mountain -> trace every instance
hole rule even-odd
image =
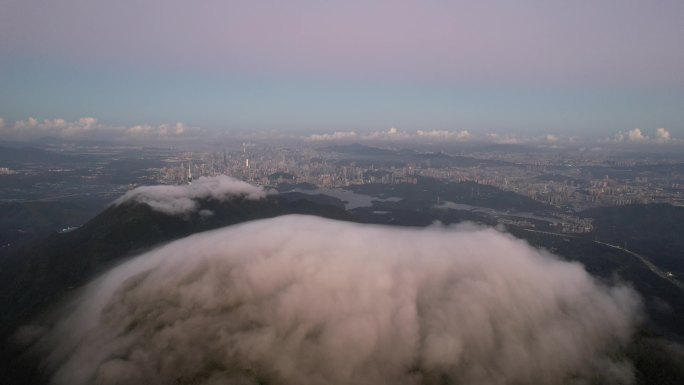
[[[260,200],[251,200],[238,198],[223,202],[208,200],[201,201],[202,215],[195,213],[186,217],[166,214],[154,210],[145,204],[127,203],[117,206],[110,206],[83,226],[71,232],[53,234],[41,242],[23,247],[4,259],[0,271],[0,303],[4,310],[0,315],[0,336],[7,336],[13,328],[34,316],[65,294],[114,264],[157,245],[195,233],[252,220],[294,213],[315,215],[337,219],[348,219],[352,216],[333,201],[316,203],[320,198],[285,194]]]
[[[353,144],[339,145],[335,145],[322,148],[321,150],[356,156],[366,156],[370,157],[389,156],[397,154],[396,152],[391,150],[368,146],[363,145],[358,143],[351,143]]]
[[[372,207],[345,211],[339,199],[320,194],[283,193],[258,200],[238,198],[222,202],[208,199],[198,201],[201,210],[182,216],[166,214],[153,210],[150,206],[133,201],[109,207],[77,230],[62,234],[53,234],[43,241],[26,246],[0,261],[0,337],[4,341],[19,327],[40,316],[95,276],[135,255],[168,242],[191,234],[247,221],[293,213],[314,215],[350,221],[411,226],[425,226],[439,220],[446,224],[467,220],[492,225],[497,223],[486,215],[464,210],[443,210],[434,207],[435,193],[443,200],[452,199],[459,202],[470,199],[471,204],[494,205],[503,210],[548,209],[545,205],[537,206],[516,194],[509,196],[483,186],[472,184],[441,184],[429,179],[421,179],[417,185],[406,184],[397,186],[365,185],[354,190],[381,198],[403,198],[398,201],[376,201]],[[633,343],[623,352],[635,365],[638,384],[658,383],[677,384],[684,378],[680,364],[684,360],[678,347],[664,340],[662,335],[675,340],[681,336],[684,311],[684,298],[680,289],[650,271],[641,261],[625,252],[594,242],[592,236],[556,235],[511,227],[510,232],[538,247],[549,250],[566,259],[583,263],[591,274],[601,280],[610,281],[617,276],[633,285],[643,297],[649,319],[638,333]],[[664,231],[663,226],[676,226],[681,211],[655,205],[651,207],[624,207],[585,212],[593,217],[601,238],[622,231],[632,234],[658,217],[666,217],[662,225],[649,224],[653,228],[642,232],[645,238]],[[11,344],[4,344],[0,351],[0,375],[6,384],[46,384],[32,359],[25,356]],[[432,191],[432,197],[426,195],[426,190]]]
[[[594,236],[603,241],[621,246],[646,256],[654,263],[660,267],[680,277],[684,277],[684,256],[682,252],[684,248],[684,207],[678,207],[667,204],[638,204],[624,206],[604,207],[587,210],[582,213],[583,216],[594,218]]]
[[[396,150],[385,149],[358,144],[358,142],[353,144],[328,146],[321,149],[327,151],[350,156],[358,163],[362,163],[371,162],[378,165],[393,165],[409,163],[429,164],[432,167],[444,167],[448,166],[457,167],[502,166],[513,165],[505,161],[481,159],[463,156],[459,156],[449,155],[442,152],[420,152],[408,149]]]
[[[101,199],[83,199],[70,201],[24,201],[0,202],[0,211],[2,215],[0,219],[0,245],[5,245],[0,250],[0,257],[8,253],[11,244],[11,248],[15,248],[20,244],[45,236],[58,230],[70,227],[80,226],[101,212],[107,203]]]
[[[351,190],[358,193],[381,197],[395,197],[403,199],[400,204],[416,206],[431,207],[440,201],[448,201],[506,211],[533,212],[556,211],[555,207],[546,204],[517,193],[500,189],[494,186],[480,184],[473,182],[445,182],[427,177],[416,177],[416,184],[406,183],[392,185],[378,184],[366,184],[350,186]]]
[[[223,202],[207,199],[200,201],[201,211],[185,216],[168,215],[154,210],[146,204],[130,202],[118,206],[112,205],[81,227],[73,231],[65,233],[54,233],[42,241],[23,247],[0,261],[0,305],[3,310],[0,314],[0,340],[4,342],[9,340],[18,327],[43,314],[80,286],[109,268],[133,256],[170,241],[195,233],[248,221],[288,214],[307,214],[342,220],[353,219],[352,215],[346,212],[334,198],[310,197],[305,194],[283,194],[260,200],[253,200],[238,198]],[[13,344],[3,343],[0,349],[0,375],[10,383],[25,384],[40,383],[45,381],[35,367],[35,362],[20,355]]]

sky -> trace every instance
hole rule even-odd
[[[0,127],[12,128],[31,117],[39,122],[95,118],[102,125],[121,127],[177,125],[229,132],[283,131],[300,133],[373,132],[386,130],[468,132],[473,136],[516,135],[591,136],[617,138],[639,128],[644,137],[656,138],[658,128],[665,128],[671,137],[684,137],[684,4],[681,0],[521,1],[486,0],[480,1],[335,1],[317,0],[265,1],[95,0],[0,0]]]

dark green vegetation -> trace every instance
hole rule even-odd
[[[584,212],[582,216],[594,218],[594,232],[578,235],[553,233],[537,221],[536,231],[507,225],[507,231],[537,247],[545,249],[567,260],[581,262],[591,274],[606,283],[625,282],[637,290],[643,299],[645,314],[642,328],[631,345],[623,353],[634,363],[637,384],[684,384],[684,348],[670,341],[684,342],[684,291],[673,283],[652,271],[640,259],[625,251],[601,244],[596,241],[615,244],[636,252],[661,267],[672,271],[681,277],[681,269],[684,264],[684,208],[667,205],[635,205],[595,209]],[[351,210],[365,222],[412,226],[425,226],[437,221],[447,224],[469,221],[490,225],[497,225],[497,216],[473,210],[441,210],[434,207],[439,200],[492,208],[501,211],[519,211],[550,212],[556,209],[516,194],[472,183],[447,184],[427,179],[420,179],[417,185],[367,185],[355,186],[353,191],[382,198],[399,197],[404,199],[397,202],[385,201],[374,201],[372,206]]]
[[[281,202],[298,202],[296,201],[312,202],[316,204],[325,206],[326,205],[333,206],[344,210],[344,203],[340,199],[326,195],[322,194],[308,194],[297,192],[287,192],[279,195]]]
[[[56,232],[61,229],[80,226],[103,210],[108,203],[99,199],[89,199],[88,200],[54,201],[0,202],[0,250],[0,257],[19,245]]]
[[[351,215],[338,206],[318,204],[309,199],[301,199],[298,195],[285,194],[259,201],[239,199],[225,202],[209,201],[200,202],[202,210],[212,210],[213,215],[204,216],[197,213],[184,217],[172,216],[157,212],[143,204],[125,204],[117,207],[111,206],[79,229],[63,234],[54,233],[42,241],[32,245],[26,245],[3,260],[0,272],[0,305],[4,309],[0,314],[0,340],[9,341],[16,328],[43,314],[71,292],[108,268],[129,258],[166,242],[195,233],[246,221],[288,214],[306,214],[344,220],[352,219]],[[13,344],[3,343],[0,352],[0,376],[4,383],[28,384],[45,382],[31,360],[21,356]]]
[[[582,214],[595,219],[595,229],[594,234],[598,239],[624,247],[646,256],[655,264],[665,270],[670,271],[680,277],[684,277],[684,207],[675,207],[665,204],[654,204],[650,205],[635,205],[616,207],[607,207],[588,210]]]
[[[283,183],[279,183],[277,186],[277,191],[281,192],[285,192],[290,191],[295,189],[304,190],[315,190],[319,188],[315,185],[310,183],[302,183],[292,184],[285,182]]]
[[[350,219],[351,215],[336,205],[315,203],[316,197],[306,200],[296,195],[285,194],[280,197],[257,201],[238,199],[224,202],[204,201],[201,205],[202,209],[211,211],[214,215],[200,215],[196,213],[185,217],[168,215],[152,210],[148,205],[127,203],[120,206],[111,206],[79,229],[64,234],[54,233],[41,242],[25,246],[4,260],[0,276],[0,301],[7,310],[0,315],[0,332],[3,336],[18,322],[24,322],[68,291],[79,286],[106,268],[129,257],[140,253],[153,246],[195,233],[252,220],[296,213],[316,215],[336,219]],[[326,197],[331,203],[335,203],[334,198]]]
[[[646,321],[650,328],[680,341],[684,339],[684,291],[673,283],[652,271],[640,259],[625,251],[601,244],[595,241],[618,245],[638,253],[658,266],[675,272],[684,265],[684,209],[667,205],[635,205],[587,210],[582,216],[594,218],[594,232],[581,234],[566,234],[554,233],[546,222],[530,220],[536,224],[535,229],[525,229],[510,225],[506,226],[508,231],[538,247],[548,250],[568,260],[580,262],[595,276],[606,281],[622,280],[629,283],[638,290],[644,299],[648,317]],[[364,222],[408,226],[426,226],[437,221],[447,224],[469,221],[492,226],[497,224],[503,216],[495,213],[472,210],[438,209],[436,203],[447,201],[494,209],[499,213],[516,212],[555,213],[558,209],[517,194],[474,183],[446,183],[420,177],[417,184],[387,185],[361,185],[351,187],[355,192],[371,195],[379,198],[398,197],[400,201],[374,201],[372,206],[350,210]]]
[[[644,321],[647,328],[653,332],[681,342],[684,335],[684,291],[669,281],[652,272],[646,265],[637,258],[625,252],[594,242],[590,236],[554,235],[513,228],[508,228],[510,232],[517,237],[527,240],[530,244],[547,250],[565,259],[582,263],[588,272],[599,279],[609,283],[617,281],[626,282],[638,291],[644,301],[647,317]]]
[[[426,226],[438,221],[447,224],[469,221],[495,226],[499,218],[494,214],[473,210],[439,209],[437,205],[446,201],[494,209],[498,212],[552,212],[556,209],[520,195],[473,183],[446,183],[419,177],[417,184],[354,186],[353,191],[382,199],[399,198],[394,200],[374,201],[372,206],[345,211],[343,202],[336,198],[318,194],[285,193],[260,201],[238,200],[223,202],[201,201],[202,209],[210,210],[214,215],[170,216],[153,211],[147,205],[129,204],[109,208],[75,231],[63,234],[53,233],[41,242],[25,246],[3,260],[0,272],[0,337],[4,340],[11,336],[16,327],[38,317],[97,274],[126,259],[158,245],[194,233],[251,220],[293,213],[308,214],[359,222],[411,226]],[[582,214],[594,218],[595,232],[579,235],[555,234],[508,226],[508,231],[538,247],[546,249],[568,260],[580,262],[596,277],[607,282],[625,281],[638,290],[644,300],[646,319],[634,342],[623,353],[635,364],[638,384],[684,384],[684,355],[680,346],[667,341],[681,341],[684,334],[684,292],[677,286],[653,272],[640,260],[627,252],[595,242],[595,240],[620,245],[637,252],[661,267],[677,272],[682,261],[684,246],[678,237],[684,234],[684,209],[665,205],[650,205],[594,209]],[[45,382],[31,360],[20,356],[12,345],[6,343],[0,355],[3,383],[30,384]],[[44,221],[50,225],[53,215],[46,210],[54,210],[54,217],[67,216],[73,207],[67,205],[54,208],[33,204],[17,210],[13,220],[21,220],[26,213],[36,223]],[[309,186],[279,186],[281,191]]]
[[[627,349],[625,353],[631,361],[636,369],[636,384],[670,385],[681,384],[684,377],[684,350],[681,345],[676,345],[661,338],[657,338],[645,332],[641,332],[634,341]]]
[[[399,184],[395,185],[369,184],[349,186],[355,192],[382,198],[393,197],[401,198],[401,206],[413,207],[422,206],[420,207],[433,206],[440,202],[448,201],[475,206],[485,207],[497,210],[523,212],[541,212],[555,210],[555,208],[516,193],[502,190],[493,186],[477,184],[473,182],[447,183],[430,178],[418,177],[416,184]]]

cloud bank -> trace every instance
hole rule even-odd
[[[16,121],[13,125],[0,124],[0,133],[4,138],[16,140],[31,140],[46,137],[57,137],[67,139],[125,140],[173,140],[196,137],[206,132],[198,127],[192,127],[180,122],[173,124],[166,123],[155,125],[145,124],[128,127],[104,124],[92,117],[83,117],[73,121],[68,121],[62,118],[39,120],[30,116],[28,119]]]
[[[665,143],[671,141],[672,139],[670,132],[667,129],[663,128],[658,128],[656,131],[656,142],[661,143]]]
[[[463,141],[468,140],[471,136],[470,132],[466,130],[459,131],[457,132],[453,131],[439,130],[435,130],[427,131],[419,130],[415,132],[418,137],[438,139]]]
[[[625,133],[625,132],[620,131],[614,135],[613,139],[607,139],[608,142],[615,142],[622,143],[620,142],[635,143],[653,143],[660,144],[671,143],[675,141],[670,132],[665,128],[658,128],[655,132],[655,137],[651,139],[648,135],[644,134],[640,128],[635,128]]]
[[[470,132],[466,130],[458,131],[436,130],[424,131],[426,130],[416,130],[415,132],[401,131],[394,126],[384,131],[375,131],[362,134],[358,134],[354,131],[340,131],[329,134],[313,134],[303,138],[306,141],[312,142],[335,141],[362,140],[377,141],[395,141],[418,140],[434,140],[465,141],[469,140],[472,136]]]
[[[426,383],[495,384],[558,384],[571,382],[629,383],[632,378],[630,365],[611,353],[629,341],[640,303],[632,290],[621,286],[610,287],[599,284],[578,264],[562,262],[496,230],[469,227],[413,229],[361,225],[303,216],[286,216],[239,225],[189,237],[140,256],[115,268],[87,286],[81,296],[61,311],[61,321],[38,341],[56,384],[117,384],[122,383],[175,384],[417,384]]]
[[[308,142],[325,142],[340,141],[344,142],[359,141],[382,142],[406,142],[410,141],[423,142],[469,142],[476,141],[499,144],[514,144],[521,145],[526,144],[544,146],[575,144],[576,137],[563,136],[548,134],[532,136],[520,135],[512,133],[498,133],[492,132],[478,135],[467,130],[456,131],[452,130],[421,130],[409,131],[401,130],[395,127],[382,131],[375,131],[364,133],[358,133],[354,131],[339,131],[332,133],[313,134],[302,138]]]
[[[357,135],[355,131],[342,132],[338,131],[331,134],[313,134],[305,138],[306,141],[318,142],[325,141],[333,141],[342,140],[353,139],[357,137]]]
[[[267,193],[264,189],[228,176],[223,175],[214,177],[200,177],[190,185],[172,186],[163,185],[138,187],[128,192],[116,200],[113,204],[117,206],[129,202],[136,202],[146,204],[156,211],[171,215],[186,215],[197,211],[201,208],[198,200],[209,199],[220,201],[224,201],[240,197],[252,200],[264,199]]]

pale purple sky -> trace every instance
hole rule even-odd
[[[0,9],[0,85],[0,115],[11,121],[31,115],[43,118],[91,116],[122,122],[187,120],[191,124],[262,129],[274,124],[293,129],[370,129],[385,127],[487,129],[552,130],[590,131],[666,127],[675,132],[684,132],[684,0],[520,1],[191,1],[1,0]],[[150,103],[148,108],[134,108],[119,100],[127,93]],[[354,95],[360,95],[379,106],[376,112],[366,111]],[[471,94],[479,103],[454,115],[450,110],[461,108]],[[230,107],[237,98],[242,102],[233,115]],[[604,109],[592,107],[586,100],[606,104]],[[167,92],[180,95],[169,102]],[[57,99],[66,93],[72,102]],[[348,95],[332,102],[335,94]],[[311,110],[327,111],[309,116]],[[276,106],[279,99],[288,108]],[[247,94],[249,103],[240,98]]]

